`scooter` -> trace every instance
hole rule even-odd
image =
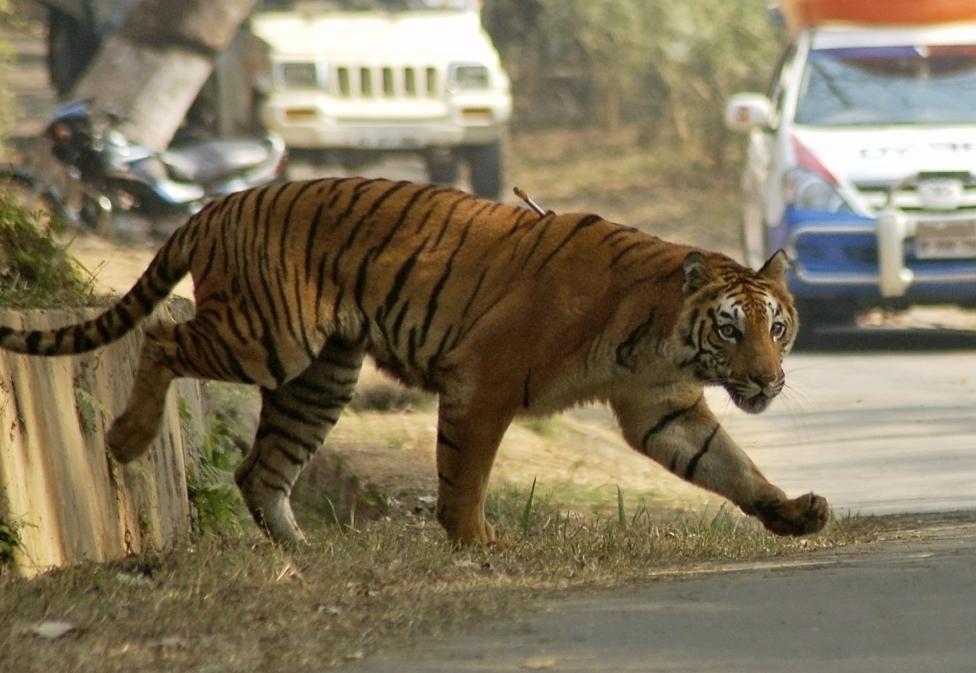
[[[50,141],[53,155],[66,170],[68,179],[60,189],[51,181],[37,181],[33,191],[42,193],[54,216],[63,218],[69,223],[100,234],[131,227],[122,225],[120,220],[138,218],[147,220],[151,232],[172,228],[165,223],[177,219],[180,223],[214,197],[280,179],[285,172],[288,154],[283,141],[273,133],[260,138],[214,139],[177,141],[163,152],[156,152],[130,141],[119,129],[121,118],[110,114],[96,120],[89,100],[68,103],[55,110],[44,134]],[[23,183],[39,179],[28,170],[10,168],[12,181]]]

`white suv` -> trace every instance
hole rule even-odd
[[[857,310],[868,306],[925,303],[976,303],[976,23],[957,23],[940,25],[874,27],[835,23],[799,30],[783,53],[767,94],[738,94],[730,100],[725,114],[728,127],[749,132],[747,166],[743,178],[743,247],[746,261],[756,266],[773,250],[784,247],[794,262],[789,283],[796,297],[807,304],[805,322],[818,323],[850,319]]]
[[[472,189],[483,196],[498,197],[502,186],[502,145],[512,108],[509,79],[480,20],[477,1],[471,0],[347,0],[340,2],[297,5],[287,11],[260,11],[251,18],[251,31],[268,46],[269,75],[258,87],[261,100],[259,114],[264,126],[280,134],[291,150],[321,152],[344,163],[354,163],[384,152],[409,152],[422,154],[432,182],[454,183],[461,161],[469,165]]]

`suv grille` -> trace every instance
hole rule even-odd
[[[438,69],[432,66],[336,66],[333,91],[335,95],[346,98],[438,98],[442,87],[441,77]]]
[[[920,195],[918,182],[911,182],[900,187],[894,194],[894,203],[902,212],[917,214],[953,212],[976,214],[976,175],[964,173],[939,174],[931,179],[946,179],[956,181],[961,184],[962,192],[954,208],[948,209],[927,209],[924,198]],[[886,205],[891,183],[861,182],[854,185],[873,213],[877,213]],[[923,175],[919,178],[924,181],[927,177]]]

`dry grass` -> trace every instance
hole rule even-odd
[[[356,528],[323,527],[313,532],[309,547],[291,552],[270,545],[254,533],[225,538],[205,537],[168,551],[57,571],[33,580],[0,579],[0,657],[5,670],[44,673],[67,671],[260,671],[274,673],[329,666],[473,620],[525,610],[552,591],[578,587],[611,586],[724,562],[764,559],[872,540],[885,529],[884,520],[852,519],[832,523],[822,534],[804,539],[775,538],[744,517],[724,509],[699,516],[658,520],[647,508],[600,519],[567,513],[534,498],[530,507],[528,492],[504,491],[490,506],[504,533],[505,547],[453,551],[430,515],[397,514]],[[58,639],[43,639],[32,630],[46,620],[66,621],[75,628]]]

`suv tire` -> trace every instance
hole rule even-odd
[[[498,199],[501,193],[503,178],[502,145],[501,141],[495,141],[487,144],[472,145],[465,148],[464,153],[466,161],[469,165],[471,186],[474,193],[480,196],[493,199]]]

